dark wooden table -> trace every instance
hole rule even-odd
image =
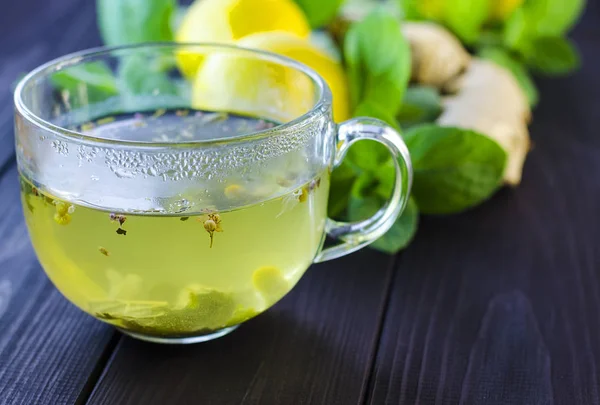
[[[531,130],[536,145],[526,164],[523,184],[516,190],[501,190],[492,200],[469,213],[445,218],[424,218],[414,243],[396,258],[367,250],[324,265],[313,266],[295,289],[275,307],[228,336],[213,342],[184,347],[161,346],[135,341],[84,314],[62,298],[43,273],[30,246],[20,210],[13,146],[11,85],[21,73],[59,55],[100,44],[92,0],[20,0],[2,9],[0,16],[0,322],[0,404],[428,404],[600,404],[600,358],[600,170],[600,6],[593,0],[573,35],[584,57],[583,70],[569,78],[539,81],[542,97]]]

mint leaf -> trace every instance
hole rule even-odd
[[[355,117],[369,117],[378,119],[384,122],[388,125],[395,129],[397,131],[401,131],[397,121],[393,115],[389,114],[387,110],[376,103],[368,100],[363,102],[355,109],[354,114]]]
[[[404,96],[400,110],[397,115],[397,118],[403,126],[408,127],[427,122],[432,122],[442,113],[442,103],[438,90],[432,87],[422,86],[414,86],[408,88]]]
[[[444,25],[452,31],[465,43],[472,44],[478,40],[480,36],[482,28],[488,17],[492,0],[399,0],[404,15],[406,19],[415,21],[422,20],[428,20],[437,22]]]
[[[335,17],[338,10],[344,1],[345,0],[294,0],[304,12],[312,28],[320,28],[330,23]]]
[[[476,205],[490,197],[500,186],[507,158],[506,152],[493,140],[476,132],[459,128],[426,125],[410,130],[405,136],[405,141],[411,154],[414,172],[413,195],[421,212],[428,214],[449,214],[463,211]]]
[[[523,63],[519,61],[503,49],[495,47],[488,47],[479,51],[479,57],[490,60],[510,71],[513,75],[525,93],[529,101],[530,106],[536,106],[539,100],[539,95],[534,82]]]
[[[412,240],[418,227],[419,213],[417,205],[412,197],[410,198],[405,210],[386,234],[371,244],[370,247],[386,253],[393,254],[407,246]],[[373,215],[379,209],[383,206],[383,200],[373,196],[362,198],[353,195],[350,201],[348,211],[350,220],[357,221],[365,219]]]
[[[111,69],[103,62],[97,61],[65,67],[61,70],[51,75],[50,80],[56,89],[63,91],[65,90],[70,93],[70,99],[71,107],[74,108],[101,101],[111,96],[117,95],[119,93],[117,81]]]
[[[176,7],[176,0],[97,0],[97,9],[98,23],[101,35],[105,44],[109,46],[155,41],[169,41],[173,39],[173,35],[171,27],[171,19]]]
[[[376,171],[380,165],[390,158],[390,154],[387,148],[380,143],[372,140],[362,140],[352,145],[349,150],[346,158],[357,168],[361,170]],[[383,121],[398,131],[400,130],[395,118],[382,109],[376,104],[368,102],[363,102],[355,111],[354,116],[360,116],[376,118]]]
[[[541,37],[535,39],[531,48],[526,56],[527,62],[531,67],[547,75],[562,75],[571,72],[580,66],[580,57],[575,47],[567,39],[559,37]]]
[[[545,36],[564,36],[575,23],[581,14],[585,6],[585,0],[528,0],[523,6],[529,25],[529,29],[533,31],[536,37]]]
[[[411,70],[410,49],[409,45],[402,33],[399,21],[391,15],[382,7],[377,7],[361,21],[351,25],[344,41],[344,57],[347,68],[352,105],[355,110],[360,104],[367,103],[377,105],[382,111],[386,111],[388,115],[395,116],[399,108],[410,77]]]
[[[513,49],[517,50],[526,55],[535,50],[533,42],[538,38],[543,37],[563,37],[576,22],[584,9],[585,4],[585,0],[528,0],[519,8],[513,13],[504,26],[504,41],[506,45]]]
[[[347,207],[351,190],[356,178],[356,173],[352,166],[346,158],[331,174],[328,207],[328,217],[341,219]]]
[[[478,38],[481,32],[481,28],[488,17],[490,8],[490,0],[445,0],[445,7],[444,23],[464,42],[468,44],[474,43]]]
[[[422,6],[423,8],[422,0],[397,0],[399,6],[402,11],[403,18],[409,21],[416,21],[423,20],[425,17],[421,11]]]
[[[177,87],[172,79],[170,79],[166,72],[162,71],[163,67],[154,55],[148,55],[134,53],[121,59],[119,67],[119,77],[123,86],[132,94],[177,94]]]
[[[357,178],[352,187],[351,194],[351,198],[358,198],[360,199],[373,196],[377,186],[377,180],[374,174],[368,172],[364,172]]]

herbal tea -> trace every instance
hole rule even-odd
[[[37,185],[21,174],[21,186],[24,211],[31,238],[41,263],[52,281],[66,297],[87,312],[126,331],[158,337],[190,336],[217,330],[243,322],[268,308],[290,290],[312,262],[323,241],[330,173],[327,169],[299,185],[295,180],[297,175],[289,161],[270,176],[261,176],[260,186],[253,188],[251,181],[238,182],[239,178],[227,178],[211,186],[208,198],[180,203],[175,210],[172,203],[163,209],[134,210],[127,206],[113,212],[86,203],[84,198],[71,199],[55,190]],[[172,112],[160,111],[145,115],[138,114],[125,117],[109,117],[82,125],[80,129],[99,137],[143,140],[149,137],[151,141],[194,140],[246,133],[250,130],[267,128],[273,124],[262,120],[216,113],[199,113],[184,110]],[[244,178],[251,178],[253,173],[246,173]]]

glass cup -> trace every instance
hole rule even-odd
[[[163,343],[193,343],[221,336],[273,305],[291,289],[311,264],[337,258],[362,248],[386,233],[403,210],[409,195],[412,173],[408,152],[399,134],[381,121],[360,117],[336,125],[332,118],[332,94],[320,75],[298,62],[274,54],[227,45],[205,44],[191,45],[161,43],[94,49],[68,55],[43,65],[26,76],[16,88],[16,147],[24,213],[32,244],[47,275],[66,298],[82,310],[136,338]],[[350,145],[360,140],[374,140],[386,146],[393,159],[396,175],[389,201],[371,218],[355,223],[338,222],[326,217],[331,171],[341,163]],[[338,244],[324,248],[325,235],[338,240]]]

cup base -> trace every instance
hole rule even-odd
[[[174,338],[164,337],[159,337],[146,335],[128,331],[118,328],[117,329],[124,334],[136,339],[149,342],[163,344],[191,344],[204,342],[216,339],[226,335],[238,328],[238,324],[233,326],[224,328],[211,333],[195,336]]]

